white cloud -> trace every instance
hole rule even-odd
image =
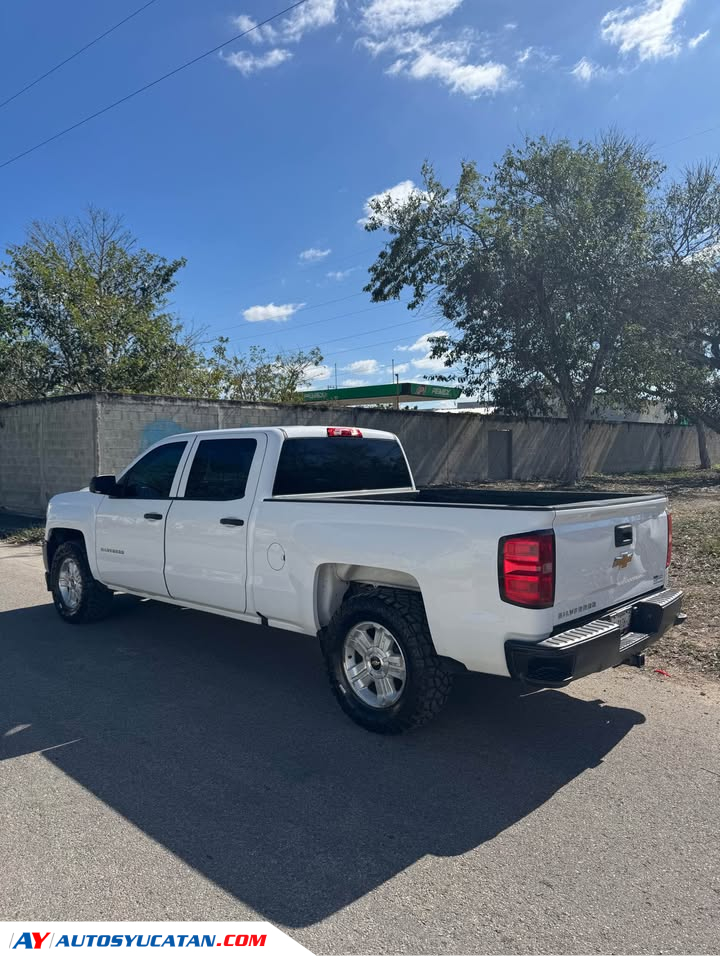
[[[379,372],[380,367],[377,360],[373,359],[368,359],[366,360],[359,360],[351,363],[342,369],[349,372],[364,375],[371,375]]]
[[[392,53],[396,58],[386,71],[390,75],[402,75],[416,80],[435,79],[447,86],[452,92],[464,94],[472,98],[497,92],[514,86],[508,67],[504,64],[489,60],[479,63],[471,62],[473,43],[471,34],[466,32],[458,41],[439,41],[436,33],[404,32],[379,41],[364,37],[362,43],[374,57],[384,53]]]
[[[442,330],[438,330],[427,333],[421,336],[412,344],[408,346],[404,346],[400,345],[396,347],[397,350],[405,352],[426,352],[432,349],[431,339],[439,338],[448,336],[447,331]]]
[[[540,69],[546,69],[556,64],[559,59],[558,55],[548,53],[545,49],[531,45],[518,52],[516,62],[518,66],[533,66]]]
[[[240,71],[245,77],[259,71],[276,67],[292,58],[292,52],[279,48],[274,48],[263,54],[256,55],[246,51],[239,51],[229,54],[220,53],[221,58],[232,67]]]
[[[369,382],[363,379],[349,378],[342,381],[342,386],[350,388],[351,387],[359,387],[366,386]]]
[[[447,370],[443,357],[435,358],[431,356],[433,345],[432,340],[449,336],[446,330],[436,330],[423,335],[412,344],[404,346],[400,345],[395,348],[399,351],[419,353],[423,356],[414,358],[407,364],[396,365],[396,373],[405,372],[412,366],[414,371],[420,371],[425,374],[438,373]]]
[[[337,0],[307,0],[303,5],[298,7],[287,16],[274,24],[268,24],[258,27],[252,17],[242,14],[233,18],[234,25],[241,31],[254,30],[247,37],[255,43],[299,42],[306,32],[328,26],[335,22]]]
[[[389,32],[424,26],[448,16],[461,6],[463,0],[371,0],[362,11],[362,24],[370,33],[383,35]]]
[[[393,366],[387,367],[386,372],[392,374],[393,372],[398,375],[403,376],[409,371],[410,367],[410,363],[400,363]]]
[[[664,58],[677,55],[682,47],[676,31],[676,22],[690,0],[646,0],[642,3],[609,11],[601,20],[601,32],[604,39],[618,47],[620,52],[625,55],[635,52],[641,61]]]
[[[332,372],[329,366],[323,364],[318,365],[313,365],[307,368],[305,372],[305,378],[312,385],[318,383],[322,383],[330,379]]]
[[[435,78],[450,88],[452,92],[459,92],[469,96],[475,96],[485,93],[496,92],[509,84],[508,68],[503,64],[490,61],[482,64],[472,64],[428,50],[420,55],[410,64],[394,70],[395,73],[403,72],[415,79]]]
[[[307,0],[304,4],[293,11],[282,23],[280,29],[283,39],[290,41],[299,41],[306,32],[329,26],[335,22],[337,0]]]
[[[359,269],[359,267],[352,267],[346,270],[338,271],[329,271],[326,275],[327,278],[332,280],[341,281],[347,278],[351,274]]]
[[[310,262],[317,262],[328,256],[331,252],[330,248],[325,249],[309,248],[300,253],[299,257],[301,261]]]
[[[709,28],[703,32],[692,38],[688,42],[688,46],[692,49],[696,48],[702,41],[706,39],[710,32]]]
[[[526,63],[530,58],[533,52],[533,46],[528,46],[522,51],[518,54],[517,63],[521,65]]]
[[[588,83],[596,78],[607,74],[607,69],[596,64],[584,56],[575,65],[571,71],[571,73],[575,78],[584,83]]]
[[[284,321],[288,319],[298,310],[305,306],[305,303],[275,305],[273,302],[266,305],[256,305],[243,311],[243,315],[246,321],[253,323],[255,322],[276,321]]]
[[[720,261],[720,241],[716,241],[693,253],[686,258],[690,261],[703,262],[713,264],[717,261]]]
[[[412,364],[415,369],[420,370],[424,373],[439,373],[447,369],[443,358],[434,358],[428,355],[427,356],[413,360]]]
[[[459,10],[465,0],[361,0],[359,17],[353,25],[360,31],[360,43],[374,56],[384,53],[393,56],[386,73],[418,80],[435,80],[446,86],[449,90],[472,98],[514,87],[508,66],[494,61],[484,49],[479,57],[473,49],[486,42],[486,37],[470,27],[458,31],[455,41],[441,37],[439,22]],[[237,15],[232,22],[241,31],[253,30],[247,37],[253,44],[265,44],[273,49],[261,56],[242,51],[222,56],[229,64],[247,75],[263,69],[278,66],[292,55],[284,46],[298,42],[308,33],[336,23],[339,0],[307,0],[286,17],[272,24],[258,26],[255,20],[246,14]],[[506,29],[514,29],[515,24],[507,24]]]
[[[254,43],[259,43],[263,40],[262,31],[267,28],[261,28],[257,29],[257,23],[252,17],[242,14],[232,18],[232,23],[239,31],[244,33],[250,31],[248,38]]]
[[[371,196],[367,198],[364,204],[365,216],[356,221],[361,225],[365,225],[373,214],[371,207],[372,202],[383,199],[388,198],[396,205],[400,206],[407,202],[411,195],[416,194],[420,192],[412,180],[405,180],[377,194]]]

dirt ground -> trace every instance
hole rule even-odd
[[[673,518],[673,560],[671,568],[671,583],[685,590],[684,610],[688,613],[687,623],[670,631],[648,654],[648,667],[699,680],[703,677],[720,679],[720,515],[720,470],[691,470],[663,474],[609,475],[593,475],[581,484],[581,489],[623,491],[630,493],[649,493],[661,491],[669,497]],[[561,485],[550,482],[522,483],[512,482],[512,488],[555,489]]]

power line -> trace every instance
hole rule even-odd
[[[358,349],[357,346],[334,352],[330,357],[331,358],[323,357],[323,363],[327,365],[329,361],[333,361],[336,357]],[[362,345],[362,348],[371,349],[380,346],[384,346],[393,343],[397,343],[398,337],[393,338],[388,340]],[[404,340],[412,339],[412,337],[405,337],[399,339]]]
[[[292,334],[297,330],[316,325],[366,313],[390,303],[406,304],[408,301],[394,300],[374,304],[364,309],[323,318],[299,325],[289,330],[285,328],[239,338],[233,338],[233,342],[244,340],[253,340],[280,334]],[[324,340],[325,344],[335,343],[349,339],[358,338],[385,330],[392,330],[406,327],[412,324],[422,322],[444,322],[442,317],[428,316],[430,304],[426,304],[417,315],[410,320],[364,331],[359,331],[329,340]],[[397,337],[391,339],[369,344],[359,344],[333,353],[330,358],[359,349],[368,349],[397,342]],[[681,348],[684,353],[699,360],[707,360],[707,355],[689,345]],[[668,332],[675,332],[669,325],[669,321],[662,321],[656,316],[652,323]],[[308,310],[349,299],[360,294],[354,294],[337,300],[302,308]],[[317,342],[297,347],[294,349],[305,350],[317,347]],[[209,343],[214,341],[203,341],[203,343]]]
[[[395,329],[417,323],[422,322],[422,318],[415,317],[410,320],[388,326],[385,326],[368,330],[361,331],[324,341],[325,344],[334,343],[368,335],[391,329]],[[311,349],[310,345],[296,348],[296,349],[303,350]],[[362,350],[365,346],[369,347],[374,345],[361,345],[357,348]]]
[[[720,129],[720,123],[709,128],[704,129],[660,145],[660,149],[661,149],[681,143],[698,136],[713,132]]]
[[[246,36],[252,32],[282,17],[307,2],[307,0],[296,0],[298,1],[262,21],[193,58],[161,76],[99,110],[89,115],[42,141],[1,163],[0,169],[4,168],[102,115],[132,99],[142,93],[166,80],[198,62],[219,51],[224,47]]]
[[[149,0],[147,2],[124,18],[77,50],[69,56],[54,66],[0,103],[0,110],[13,101],[90,48],[152,5],[157,0]]]
[[[397,336],[390,339],[346,348],[338,351],[334,351],[329,357],[323,357],[323,362],[331,360],[340,355],[359,349],[371,349],[380,346],[384,346],[398,341]],[[411,321],[367,331],[351,335],[360,337],[361,336],[382,330],[389,330],[408,325],[413,322],[419,322],[424,320],[431,321],[433,317],[424,317],[418,316]],[[707,360],[708,357],[697,350],[687,346],[678,348],[683,352],[700,360]],[[400,340],[402,342],[413,338],[411,337],[401,337]],[[336,339],[349,339],[349,337],[344,337]],[[329,344],[337,341],[325,341]],[[298,348],[301,349],[308,349],[308,347]],[[657,325],[662,326],[659,322]],[[658,323],[655,319],[654,323]]]
[[[317,309],[337,303],[344,302],[362,295],[364,291],[316,304],[302,306],[295,310],[293,315],[302,312]],[[259,334],[252,334],[241,337],[233,337],[232,340],[237,341],[255,339],[267,336],[271,336],[280,331],[276,330],[272,330]],[[212,331],[213,335],[236,329],[246,329],[254,324],[247,320],[245,323],[217,329]],[[294,330],[340,318],[344,316],[349,316],[354,314],[346,314],[338,316],[334,316],[315,321],[311,321],[292,328]]]
[[[385,304],[375,304],[363,309],[323,318],[298,325],[289,329],[287,328],[279,328],[255,335],[249,335],[242,337],[232,338],[233,342],[253,340],[276,335],[281,333],[294,334],[296,331],[304,328],[363,314],[369,312],[373,312]]]
[[[388,330],[403,328],[416,323],[426,322],[433,319],[424,315],[418,315],[409,320],[398,323],[361,331],[324,341],[326,343],[334,343],[361,337]],[[385,304],[376,304],[362,310],[340,315],[337,315],[302,325],[303,328],[314,324],[336,320],[372,311]],[[339,355],[359,349],[364,349],[396,342],[398,338],[394,337],[390,340],[367,344],[361,344],[335,352],[332,356]],[[271,336],[280,333],[295,332],[283,330],[284,331],[271,331],[265,334],[259,334],[258,338],[262,336]],[[315,343],[293,348],[299,350],[308,350],[318,345]],[[242,339],[256,339],[252,335]],[[404,301],[396,301],[400,303],[407,303]],[[205,341],[202,343],[209,343],[213,341]],[[408,339],[413,339],[414,334]],[[300,326],[293,329],[301,329]]]
[[[353,338],[360,337],[386,330],[392,330],[408,326],[415,323],[424,322],[430,322],[434,320],[433,316],[428,316],[428,306],[426,303],[412,319],[395,324],[388,325],[370,330],[361,331],[357,331],[351,334],[325,341],[325,343],[333,343]],[[380,343],[363,344],[338,351],[333,355],[349,352],[356,349],[363,349],[386,344],[387,343],[396,342],[397,338]],[[317,344],[313,344],[295,348],[302,350],[310,349]],[[392,301],[406,306],[407,301]],[[357,312],[366,312],[373,309],[372,307],[366,310]],[[340,317],[335,317],[327,319],[340,319]],[[377,304],[374,306],[380,306],[384,304]]]
[[[253,288],[266,286],[277,281],[286,279],[289,268],[297,266],[302,270],[312,270],[321,266],[320,262],[304,264],[300,261],[297,263],[293,262],[285,269],[271,275],[269,274],[257,280],[253,275],[252,280]],[[377,253],[377,246],[373,244],[351,253],[344,253],[338,256],[328,256],[327,262],[322,263],[323,268],[340,265],[371,252]],[[235,329],[243,324],[223,328],[226,329]],[[362,270],[362,265],[352,269]],[[361,292],[351,296],[359,296]]]
[[[255,340],[270,336],[276,336],[282,334],[293,334],[297,330],[323,323],[329,322],[374,311],[385,304],[379,303],[360,310],[332,316],[309,322],[295,327],[290,330],[282,328],[240,338],[233,338],[232,343],[241,340]],[[361,331],[325,342],[334,342],[350,338],[354,336],[362,336],[363,332]],[[393,329],[397,326],[406,326],[407,322],[383,327],[378,329]],[[215,341],[215,337],[203,341],[197,345],[206,345]],[[310,349],[318,344],[311,344],[297,349]],[[408,322],[415,322],[423,318],[418,317]],[[403,304],[407,301],[397,301]]]
[[[423,312],[411,320],[375,329],[359,332],[330,341],[325,341],[328,343],[336,342],[354,337],[360,337],[384,330],[390,330],[408,326],[413,323],[428,322],[434,319]],[[378,346],[383,346],[392,343],[397,343],[398,339],[402,342],[408,340],[417,339],[416,334],[406,337],[393,337],[392,339],[366,344],[355,345],[332,353],[329,359],[331,360],[338,356],[361,349],[371,349]],[[298,348],[302,350],[311,348],[307,346]],[[327,362],[328,358],[324,357],[322,362]]]

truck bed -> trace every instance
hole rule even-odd
[[[638,495],[600,491],[554,490],[513,490],[482,488],[471,488],[447,486],[420,489],[414,492],[361,494],[344,497],[327,497],[334,500],[341,499],[345,502],[381,502],[444,506],[455,505],[493,509],[560,510],[577,508],[587,504],[600,505],[611,505],[620,501],[631,502],[653,501],[662,494]]]

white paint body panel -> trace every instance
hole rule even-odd
[[[96,565],[101,581],[118,589],[151,594],[155,596],[168,596],[163,574],[164,554],[164,526],[169,502],[143,499],[126,500],[104,497],[96,513],[95,551]],[[143,515],[149,512],[162,514],[163,520],[147,520]]]
[[[95,540],[95,558],[100,580],[107,585],[134,593],[167,598],[168,592],[164,578],[165,524],[172,499],[126,499],[88,495],[101,500],[96,511]],[[179,479],[186,464],[192,447],[192,437],[188,437],[188,442],[179,463],[178,470],[170,491],[171,497],[176,493]],[[126,467],[125,473],[148,452],[147,450]],[[174,437],[154,445],[153,449],[178,439]],[[162,519],[147,519],[144,514],[159,514]]]
[[[168,513],[165,534],[165,580],[169,595],[175,599],[201,604],[206,608],[244,613],[246,609],[247,556],[249,521],[268,439],[264,434],[245,431],[225,431],[223,436],[256,439],[257,448],[243,499],[221,501],[182,500],[189,470],[185,470],[180,482],[177,499],[173,500]],[[221,518],[243,519],[244,526],[229,526],[221,524]]]
[[[315,633],[320,626],[316,602],[316,578],[324,564],[359,565],[402,571],[413,578],[422,593],[432,637],[438,653],[459,660],[470,669],[507,676],[503,641],[510,636],[540,640],[552,631],[552,610],[531,611],[503,604],[498,594],[497,553],[499,537],[538,528],[546,513],[379,504],[282,501],[278,499],[259,503],[252,546],[251,587],[255,608],[284,626],[298,624],[305,633]],[[267,564],[267,549],[275,540],[284,546],[286,566],[277,572]]]
[[[143,595],[253,622],[263,618],[269,625],[312,635],[323,625],[351,579],[389,584],[421,591],[436,651],[474,670],[507,677],[504,643],[509,638],[540,640],[550,635],[561,613],[576,604],[594,603],[599,611],[663,585],[667,530],[665,498],[582,505],[569,509],[442,505],[329,499],[334,495],[272,498],[278,456],[285,437],[326,437],[326,427],[276,427],[259,430],[206,431],[181,436],[189,442],[167,501],[122,501],[83,491],[54,497],[49,506],[46,538],[55,527],[79,530],[85,539],[93,575],[104,583]],[[528,610],[502,602],[498,588],[498,541],[506,535],[550,528],[555,530],[557,545],[556,605],[546,610]],[[232,501],[184,501],[181,495],[199,440],[235,436],[259,439],[244,499]],[[637,529],[634,562],[623,570],[613,569],[615,524],[631,522]],[[137,518],[150,510],[162,511],[165,519],[154,526]],[[231,515],[244,519],[244,527],[223,527],[218,520]],[[362,430],[364,436],[397,439],[381,431]],[[126,551],[121,555],[101,551],[112,544]]]
[[[663,496],[653,500],[632,504],[625,502],[609,505],[590,505],[576,509],[557,510],[554,522],[556,541],[556,591],[553,622],[560,624],[581,615],[576,609],[591,604],[590,612],[618,605],[637,596],[663,587],[666,581],[667,531],[666,501]],[[617,525],[631,523],[633,528],[633,543],[626,546],[616,546],[614,532]],[[626,566],[614,566],[615,558],[631,558]]]

